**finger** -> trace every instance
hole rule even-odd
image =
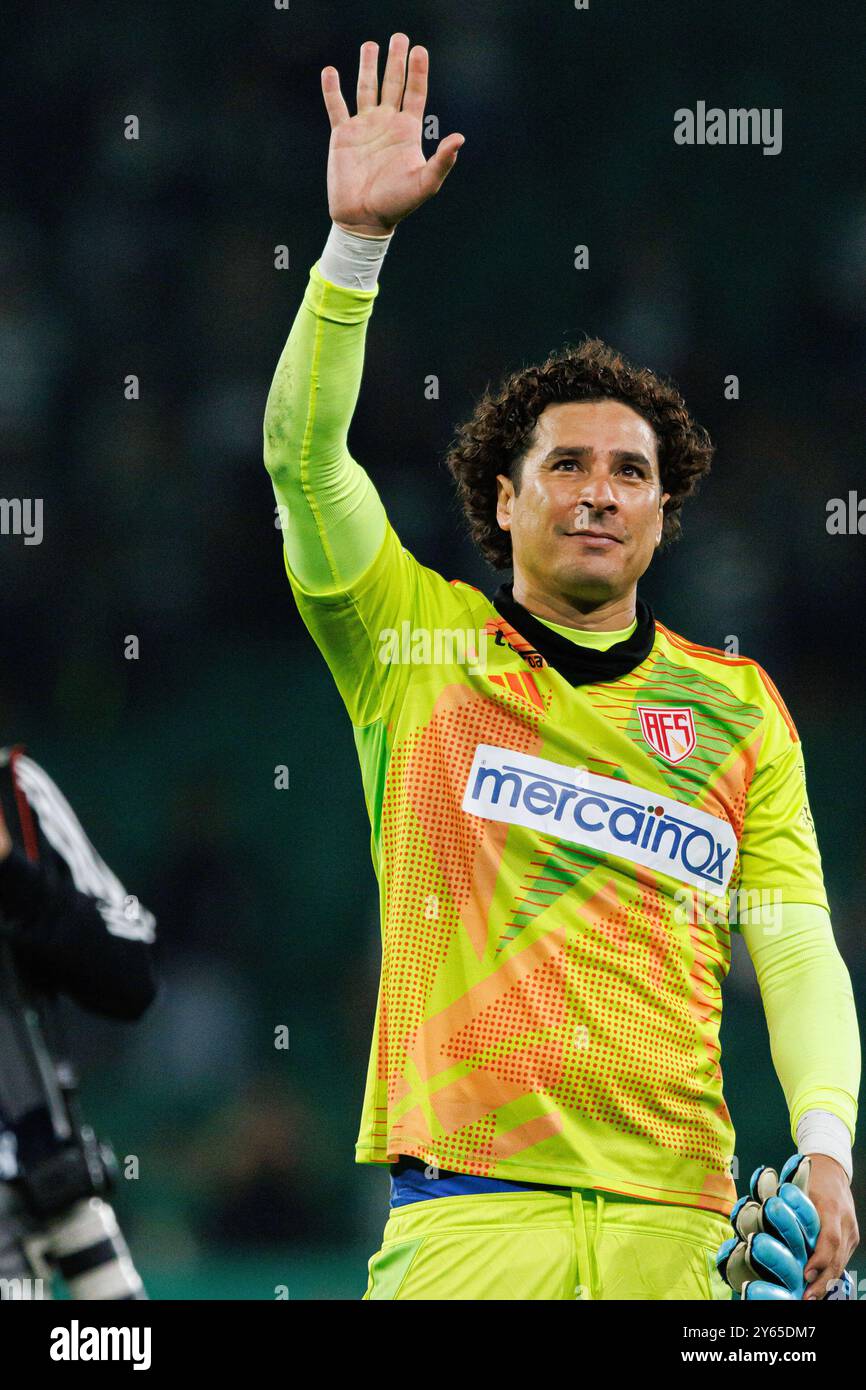
[[[378,59],[379,45],[374,41],[367,41],[361,45],[357,89],[357,109],[358,114],[378,106]]]
[[[323,94],[327,111],[332,129],[349,118],[349,112],[341,92],[339,75],[336,69],[332,67],[326,67],[321,73]]]
[[[392,35],[382,84],[381,105],[390,107],[395,110],[400,110],[406,74],[406,58],[409,47],[409,38],[404,34],[399,32]]]
[[[824,1297],[831,1282],[840,1279],[845,1266],[838,1260],[834,1260],[830,1265],[820,1271],[817,1278],[807,1285],[803,1296],[805,1301],[819,1300]]]
[[[402,110],[422,121],[427,99],[428,88],[429,58],[427,50],[421,46],[415,46],[409,55],[408,76],[403,101]]]
[[[803,1295],[804,1300],[811,1300],[821,1296],[821,1286],[826,1284],[829,1273],[828,1263],[824,1259],[818,1260],[813,1256],[804,1271],[805,1288]]]
[[[804,1267],[804,1279],[810,1274],[820,1274],[833,1263],[842,1258],[841,1223],[838,1218],[825,1214],[823,1225],[814,1250]]]
[[[464,142],[464,137],[460,134],[455,133],[442,140],[435,153],[426,164],[423,177],[425,191],[428,197],[438,191],[456,161],[458,152]]]
[[[807,1286],[803,1298],[809,1301],[823,1297],[831,1279],[840,1277],[844,1267],[840,1238],[828,1230],[823,1230],[813,1254],[804,1267],[804,1277]]]

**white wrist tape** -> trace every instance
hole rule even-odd
[[[850,1133],[846,1125],[838,1116],[826,1111],[816,1109],[805,1112],[797,1126],[797,1146],[799,1152],[807,1154],[819,1153],[828,1155],[838,1161],[844,1169],[850,1182],[853,1175],[852,1153]]]
[[[319,263],[319,273],[328,281],[344,288],[369,291],[375,288],[383,260],[394,233],[379,237],[370,237],[348,232],[332,222],[331,230]]]

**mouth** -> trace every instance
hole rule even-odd
[[[623,542],[619,538],[605,532],[590,529],[564,534],[583,541],[593,548],[606,548]]]

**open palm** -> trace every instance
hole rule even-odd
[[[351,117],[340,90],[339,73],[332,67],[322,70],[322,89],[332,129],[327,173],[329,209],[333,221],[351,231],[372,236],[389,234],[397,223],[437,192],[456,160],[465,137],[455,132],[442,140],[428,161],[422,151],[422,122],[427,95],[428,55],[424,47],[416,46],[410,53],[408,36],[399,33],[392,36],[379,99],[377,69],[378,45],[370,40],[362,45],[357,88],[358,113]]]

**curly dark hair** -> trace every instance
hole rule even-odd
[[[681,534],[680,512],[686,498],[694,493],[700,479],[709,472],[714,449],[707,432],[693,421],[675,384],[646,368],[636,367],[601,339],[590,339],[550,354],[541,366],[531,366],[510,374],[495,393],[488,388],[479,400],[471,417],[457,428],[445,460],[454,479],[473,541],[494,569],[506,569],[512,565],[511,537],[496,522],[497,474],[507,474],[519,493],[521,466],[539,416],[548,405],[563,402],[611,399],[623,402],[647,420],[656,433],[662,490],[671,493],[665,509],[661,546],[666,546]]]

